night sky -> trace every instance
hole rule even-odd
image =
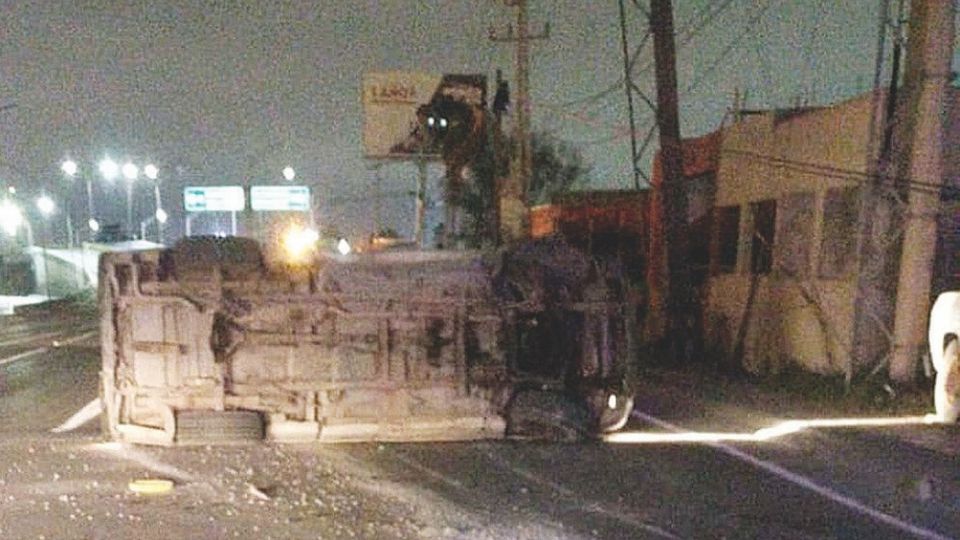
[[[443,73],[485,73],[492,79],[497,67],[513,78],[512,47],[488,41],[488,27],[504,28],[515,12],[496,0],[414,0],[283,2],[169,2],[110,1],[40,2],[3,1],[0,29],[0,105],[15,103],[17,107],[0,112],[0,185],[16,185],[24,199],[44,188],[62,200],[69,194],[58,165],[67,156],[79,162],[83,173],[96,175],[96,164],[103,156],[159,164],[173,231],[180,230],[180,193],[184,184],[282,183],[281,170],[288,163],[297,170],[297,181],[313,185],[321,202],[321,220],[349,234],[371,233],[377,214],[372,196],[377,175],[362,155],[359,83],[363,72],[396,69]],[[682,130],[687,137],[717,128],[736,88],[747,92],[749,107],[787,106],[802,98],[812,104],[833,102],[867,90],[872,83],[879,0],[677,0],[676,15]],[[531,17],[536,25],[549,19],[553,36],[533,47],[533,123],[578,146],[593,169],[586,188],[631,186],[625,98],[622,88],[602,93],[623,77],[617,0],[531,0]],[[410,233],[413,201],[401,194],[413,187],[416,166],[390,163],[381,168],[382,224]],[[97,177],[98,205],[107,221],[120,221],[124,213],[122,188],[105,184]],[[638,84],[653,98],[650,45],[638,64]],[[141,185],[137,191],[139,219],[152,213],[152,191]],[[638,10],[629,2],[631,42],[638,43],[644,29]],[[83,191],[75,189],[76,215],[85,219]],[[641,130],[653,120],[641,103]]]

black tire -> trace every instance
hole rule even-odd
[[[196,443],[224,443],[260,441],[264,439],[265,427],[263,416],[259,412],[253,411],[219,411],[197,410],[180,410],[175,413],[176,421],[175,442],[187,444]]]
[[[514,395],[507,407],[507,435],[528,437],[559,442],[572,442],[583,440],[589,434],[590,416],[587,409],[561,393],[537,390],[524,390]]]
[[[945,348],[942,366],[937,372],[934,392],[935,410],[940,421],[947,423],[956,423],[960,414],[960,345],[956,339],[951,339]]]

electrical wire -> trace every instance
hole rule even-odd
[[[927,182],[916,181],[902,176],[873,173],[827,165],[766,155],[753,151],[734,149],[727,149],[722,151],[723,154],[732,154],[750,157],[797,172],[820,175],[822,177],[862,184],[868,181],[891,180],[900,185],[906,186],[910,191],[914,192],[939,195],[944,188],[949,188],[950,186]]]
[[[681,50],[690,44],[694,38],[718,19],[719,15],[732,4],[734,0],[725,0],[719,3],[711,2],[692,17],[696,21],[689,24],[680,32],[680,39],[677,49]],[[563,107],[572,107],[580,105],[582,110],[603,100],[610,95],[622,89],[626,81],[625,77],[620,77],[618,81],[593,94],[578,98],[559,105]],[[635,50],[629,66],[629,72],[634,75],[633,69],[640,52],[648,41],[651,35],[648,30]],[[639,69],[638,74],[642,74],[651,70],[654,65],[652,61],[648,61]]]
[[[686,93],[692,92],[726,60],[728,55],[741,45],[745,38],[752,33],[756,26],[773,5],[783,0],[768,0],[754,15],[748,22],[743,31],[732,41],[728,44],[714,60],[712,64],[697,77],[686,89]]]

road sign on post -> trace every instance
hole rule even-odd
[[[187,212],[221,211],[228,212],[242,211],[245,207],[246,201],[243,186],[193,186],[184,188],[184,207]]]
[[[255,211],[310,211],[311,207],[310,200],[310,188],[305,186],[274,185],[276,186],[251,186],[251,208]]]

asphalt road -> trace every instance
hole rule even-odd
[[[960,428],[924,425],[816,428],[789,433],[763,441],[709,439],[698,442],[676,442],[691,430],[743,434],[771,425],[770,413],[702,397],[661,379],[643,392],[628,431],[664,434],[661,442],[556,444],[510,441],[436,444],[271,445],[175,448],[123,447],[101,441],[96,420],[64,434],[49,432],[97,396],[98,346],[89,314],[59,313],[0,321],[0,538],[784,538],[960,538]],[[158,476],[176,481],[171,493],[149,497],[130,493],[129,480]]]

